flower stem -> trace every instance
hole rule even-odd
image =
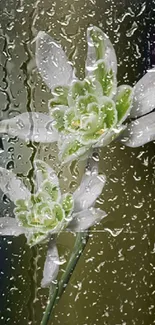
[[[62,276],[57,286],[55,286],[51,293],[49,303],[46,308],[44,315],[41,322],[41,325],[47,325],[53,310],[53,307],[57,304],[63,293],[68,283],[73,272],[80,257],[86,246],[87,242],[89,238],[88,231],[86,231],[77,234],[76,239],[73,250],[72,252],[65,271]]]

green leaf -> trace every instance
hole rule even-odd
[[[118,122],[120,122],[122,123],[127,117],[131,108],[132,101],[132,97],[133,91],[131,87],[127,85],[123,85],[119,87],[118,88],[117,93],[115,99],[116,104],[116,108],[118,115]]]
[[[96,78],[100,83],[102,87],[103,91],[103,95],[108,97],[110,96],[115,92],[116,84],[115,78],[112,69],[108,70],[104,61],[102,60],[101,60],[95,64],[94,74]]]

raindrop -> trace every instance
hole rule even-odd
[[[108,228],[104,228],[104,230],[108,232],[114,237],[116,237],[122,233],[123,229],[124,228],[116,229],[118,228],[113,229],[113,230]]]
[[[127,37],[131,37],[135,32],[138,28],[138,24],[135,22],[134,21],[130,29],[130,30],[127,31],[126,35]]]

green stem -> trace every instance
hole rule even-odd
[[[41,322],[41,325],[47,325],[53,310],[53,307],[57,304],[63,293],[69,281],[72,274],[81,255],[85,248],[89,237],[88,232],[84,232],[82,233],[78,233],[76,239],[74,247],[67,265],[66,269],[61,278],[58,284],[58,286],[55,286],[51,294],[49,303],[46,308],[43,318]]]

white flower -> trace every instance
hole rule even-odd
[[[98,28],[94,26],[87,29],[87,42],[88,46],[86,63],[85,68],[85,79],[81,81],[75,77],[73,69],[60,45],[55,42],[51,37],[44,32],[39,32],[36,38],[36,63],[39,71],[44,81],[50,89],[52,93],[52,98],[49,103],[49,116],[41,113],[24,113],[11,119],[0,122],[0,132],[12,135],[28,141],[44,142],[58,142],[59,154],[60,160],[64,162],[70,161],[88,153],[95,147],[105,146],[118,137],[128,146],[138,146],[154,139],[155,137],[154,127],[155,119],[155,112],[149,115],[138,119],[127,126],[124,123],[128,116],[136,118],[152,111],[155,107],[155,71],[151,70],[137,83],[133,89],[128,85],[122,85],[117,88],[117,61],[114,48],[107,35]]]
[[[0,189],[14,202],[15,206],[14,213],[16,218],[8,217],[0,217],[0,235],[5,236],[19,236],[21,233],[26,235],[28,244],[31,246],[49,240],[49,246],[44,269],[44,277],[42,283],[43,286],[48,286],[57,275],[59,264],[59,258],[55,240],[55,235],[60,233],[62,230],[67,231],[80,232],[86,230],[106,216],[105,212],[93,207],[97,198],[101,193],[106,181],[105,176],[93,172],[84,175],[79,188],[72,194],[68,193],[61,195],[58,178],[52,168],[45,163],[39,160],[35,160],[34,165],[36,180],[36,186],[35,193],[31,194],[20,179],[12,172],[1,167],[0,170]]]

